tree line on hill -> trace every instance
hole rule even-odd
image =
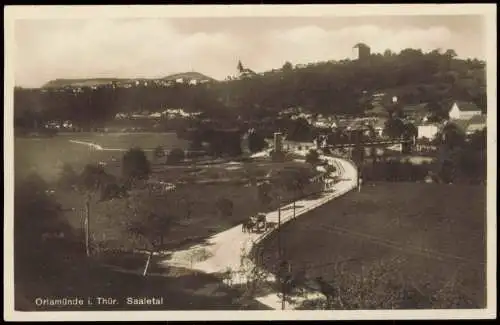
[[[160,111],[167,107],[178,107],[190,111],[203,111],[206,117],[226,120],[225,126],[232,126],[239,116],[244,121],[261,120],[267,117],[275,118],[277,112],[290,107],[301,107],[314,113],[358,115],[371,108],[371,93],[383,92],[398,96],[400,103],[413,103],[428,102],[437,111],[447,110],[449,101],[454,100],[473,101],[481,108],[486,105],[485,63],[478,60],[464,60],[456,58],[453,49],[442,53],[436,50],[427,53],[414,49],[406,49],[397,54],[387,51],[383,54],[374,54],[365,60],[347,60],[322,62],[302,67],[295,67],[288,62],[280,69],[217,83],[195,85],[175,84],[171,87],[145,86],[130,88],[115,88],[111,86],[101,86],[96,89],[86,88],[77,91],[71,88],[59,89],[32,89],[14,88],[15,126],[31,127],[36,120],[40,125],[45,121],[54,119],[69,120],[85,128],[106,125],[118,112],[149,111]]]

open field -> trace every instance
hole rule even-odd
[[[160,145],[167,149],[171,149],[175,147],[186,148],[188,142],[178,139],[174,133],[132,133],[128,134],[120,133],[101,134],[97,133],[64,133],[51,138],[14,138],[15,168],[15,172],[17,176],[21,176],[32,171],[36,171],[39,175],[48,180],[52,179],[58,175],[63,164],[68,163],[72,165],[76,171],[80,169],[86,164],[91,163],[96,163],[100,161],[110,161],[114,158],[120,161],[124,151],[104,151],[94,150],[90,147],[85,145],[69,142],[73,140],[98,144],[104,148],[117,149],[128,149],[135,146],[138,146],[144,149],[153,149]],[[152,152],[147,152],[150,158],[152,158]]]
[[[431,301],[427,305],[422,301],[442,289],[452,287],[453,294],[459,297],[445,308],[484,308],[486,299],[485,265],[486,243],[485,233],[486,221],[486,192],[484,187],[473,186],[402,183],[376,183],[372,186],[365,186],[360,193],[353,192],[314,210],[306,217],[283,226],[281,241],[285,257],[292,265],[292,270],[306,270],[307,278],[311,279],[320,276],[346,290],[367,278],[361,275],[363,271],[378,263],[398,260],[397,266],[388,270],[383,276],[395,277],[391,280],[416,289],[424,298],[413,308],[440,307]],[[264,263],[267,268],[274,269],[277,259],[278,236],[274,233],[261,244],[264,251]],[[391,287],[381,288],[381,299],[386,299],[391,293]],[[358,283],[346,284],[353,275],[358,276]],[[379,299],[378,308],[385,305]],[[342,270],[339,274],[339,264]]]

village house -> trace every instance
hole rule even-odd
[[[408,120],[418,122],[422,121],[426,116],[429,112],[428,103],[418,103],[420,104],[407,105],[403,106],[402,109],[404,117]]]
[[[365,116],[374,117],[384,117],[384,118],[389,116],[389,114],[385,107],[379,104],[373,105],[372,103],[373,107],[373,108],[365,111]]]
[[[458,120],[468,120],[474,116],[477,116],[482,114],[482,112],[474,103],[468,102],[459,101],[455,101],[452,106],[449,112],[449,118],[453,120],[455,119]]]
[[[334,122],[327,118],[323,117],[319,117],[314,121],[313,125],[316,127],[321,128],[332,128]]]
[[[155,113],[152,113],[148,116],[151,118],[160,118],[162,117],[162,113],[158,112],[153,112]]]
[[[426,123],[417,126],[418,134],[416,138],[421,139],[425,138],[431,140],[435,139],[435,138],[439,131],[440,130],[439,125],[432,123]]]
[[[376,92],[378,93],[373,93],[371,97],[371,103],[374,107],[379,106],[383,106],[384,100],[386,98],[386,94],[382,92]]]

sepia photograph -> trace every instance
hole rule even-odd
[[[496,318],[496,5],[412,5],[82,6],[11,6],[5,8],[4,151],[4,320],[155,320]]]

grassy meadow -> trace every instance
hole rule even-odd
[[[27,138],[15,137],[14,142],[14,167],[16,176],[21,177],[31,172],[36,172],[42,177],[49,181],[57,178],[63,164],[68,163],[76,170],[80,170],[87,164],[102,161],[109,162],[113,159],[120,161],[124,151],[100,151],[83,144],[72,143],[71,140],[93,143],[101,146],[106,149],[122,149],[126,150],[132,147],[138,146],[148,151],[148,156],[152,159],[152,150],[161,144],[167,150],[177,147],[184,148],[188,145],[187,141],[178,139],[174,133],[111,133],[107,134],[91,133],[66,133],[50,138]]]

